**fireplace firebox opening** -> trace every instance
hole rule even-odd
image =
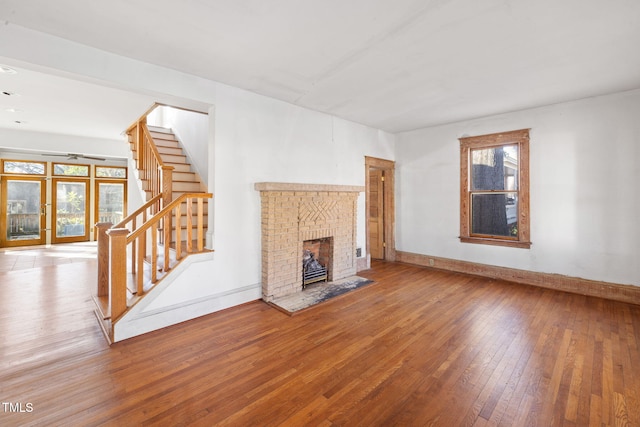
[[[306,288],[307,285],[318,282],[331,280],[331,273],[329,268],[331,260],[331,255],[333,251],[333,237],[317,239],[303,241],[302,268],[302,289]]]

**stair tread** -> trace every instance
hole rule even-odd
[[[156,147],[178,148],[180,147],[179,141],[177,140],[158,139],[156,139],[158,138],[154,139],[154,143],[156,144]]]
[[[103,320],[107,320],[111,318],[111,314],[109,302],[109,296],[102,296],[92,295],[92,298],[96,306],[99,313]]]
[[[190,163],[184,162],[180,162],[164,161],[163,163],[166,165],[189,165],[190,167]]]
[[[153,129],[149,129],[149,131],[152,135],[152,136],[156,135],[160,137],[168,137],[175,138],[175,134],[171,131],[165,131],[167,132],[160,131]]]
[[[177,140],[174,133],[170,132],[161,132],[150,130],[151,137],[155,139],[158,138],[158,139],[171,140]]]
[[[200,190],[194,191],[183,191],[185,190],[175,191],[174,189],[173,193],[173,197],[172,200],[174,200],[184,194],[203,194],[207,192],[205,192]],[[194,201],[194,210],[196,205],[196,204]],[[205,206],[207,206],[207,203],[205,203]]]
[[[157,146],[158,151],[162,154],[168,150],[168,151],[173,152],[176,150],[177,150],[181,153],[183,152],[181,147],[175,147],[161,146]]]
[[[173,133],[172,129],[159,126],[147,125],[149,126],[147,126],[150,132],[167,133]]]

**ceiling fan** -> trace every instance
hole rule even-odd
[[[104,161],[107,159],[98,157],[88,156],[81,154],[67,153],[69,154],[42,154],[43,156],[60,157],[66,157],[68,161],[69,160],[88,159],[93,160]]]

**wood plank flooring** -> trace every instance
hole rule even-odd
[[[97,249],[96,242],[83,242],[79,243],[73,243],[53,245],[46,245],[26,247],[4,248],[0,249],[0,273],[8,271],[30,269],[71,263],[86,262],[96,259],[97,253]]]
[[[13,413],[7,405],[0,406],[0,425],[151,425],[306,426],[311,425],[414,426],[539,426],[640,425],[640,306],[401,264],[376,262],[370,271],[360,273],[376,282],[289,318],[259,300],[107,347],[93,314],[89,293],[95,285],[95,263],[80,263],[0,273],[0,400],[25,410]]]

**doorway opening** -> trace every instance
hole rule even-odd
[[[13,247],[91,241],[93,224],[97,222],[110,221],[115,224],[119,222],[126,216],[127,194],[127,168],[120,166],[99,166],[90,164],[64,163],[41,161],[0,159],[0,247]]]
[[[45,178],[26,177],[7,177],[2,180],[1,196],[2,222],[2,232],[0,236],[0,246],[9,247],[35,245],[40,245],[45,243],[44,235],[46,207]]]
[[[365,160],[366,212],[366,231],[367,267],[370,267],[370,260],[375,259],[395,261],[395,202],[394,196],[395,162],[388,160],[370,157],[366,156]]]

